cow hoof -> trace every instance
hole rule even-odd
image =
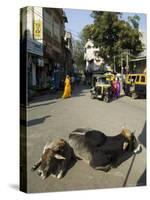
[[[35,171],[36,170],[36,166],[34,166],[36,165],[32,166],[31,171]]]
[[[95,168],[96,170],[100,170],[106,172],[107,172],[111,169],[111,165],[107,165],[103,167],[102,166],[96,167]]]
[[[51,174],[51,177],[56,178],[57,176],[55,174]]]
[[[46,178],[46,176],[44,176],[43,175],[42,180],[45,180]]]
[[[40,170],[38,170],[37,173],[38,176],[41,176],[42,175],[42,171]]]
[[[57,175],[57,179],[61,179],[63,177],[62,173],[61,173]]]

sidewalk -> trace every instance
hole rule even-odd
[[[63,93],[63,91],[59,91],[61,90],[58,91],[54,93],[47,92],[49,93],[41,95],[31,98],[33,99],[29,101],[29,103],[28,107],[30,107],[30,104],[38,103],[39,102],[51,100],[61,98],[61,97]]]

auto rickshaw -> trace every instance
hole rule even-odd
[[[116,76],[112,73],[107,73],[103,74],[105,75],[107,80],[109,81],[113,81],[115,77]]]
[[[110,99],[111,101],[113,95],[112,92],[111,81],[109,80],[108,79],[105,75],[101,75],[97,74],[95,75],[93,75],[92,78],[92,89],[90,90],[91,94],[91,98],[93,99],[98,98],[96,99],[100,99],[106,102],[106,103],[110,102]]]
[[[126,76],[125,81],[123,85],[123,87],[125,95],[130,96],[134,99],[138,98],[138,97],[142,96],[146,97],[146,74],[129,74],[127,75]]]

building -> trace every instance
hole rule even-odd
[[[84,58],[86,61],[86,71],[91,72],[100,70],[101,66],[104,64],[104,60],[103,58],[99,56],[100,51],[99,48],[95,48],[94,46],[94,42],[92,40],[88,39],[87,43],[85,45],[85,49]]]
[[[147,53],[147,39],[146,32],[143,32],[142,35],[141,39],[144,46],[144,50],[136,57],[135,58],[130,60],[130,68],[132,68],[134,73],[146,73],[147,67],[146,68]]]
[[[65,61],[66,59],[65,68],[65,72],[66,74],[70,74],[70,76],[73,72],[73,60],[72,56],[73,52],[72,37],[72,34],[69,32],[65,32],[65,38],[64,36],[65,42],[65,59],[66,57]]]
[[[64,72],[65,60],[66,62],[65,45],[64,37],[65,35],[65,23],[67,22],[67,18],[63,10],[64,9],[51,8],[33,7],[29,6],[31,7],[26,7],[21,9],[20,16],[20,42],[21,46],[20,47],[22,53],[23,51],[26,55],[26,63],[28,82],[28,88],[32,93],[36,90],[47,88],[49,87],[50,81],[55,76],[55,84],[59,87],[61,77]]]

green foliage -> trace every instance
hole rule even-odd
[[[73,59],[75,63],[76,64],[78,69],[80,70],[84,70],[85,63],[84,58],[84,44],[82,40],[74,40],[73,43]]]
[[[130,54],[136,55],[142,51],[143,49],[143,45],[140,39],[141,35],[141,34],[138,29],[140,19],[138,15],[136,15],[132,17],[128,17],[128,21],[126,21],[122,20],[122,14],[117,12],[111,12],[93,11],[91,15],[94,19],[94,23],[89,25],[85,26],[82,32],[82,39],[84,42],[88,40],[86,39],[93,39],[95,46],[100,48],[100,53],[107,63],[113,63],[114,54],[116,57],[120,56],[121,52],[126,49],[130,50]]]
[[[133,17],[129,16],[128,19],[129,23],[132,23],[130,24],[134,27],[132,28],[138,29],[139,28],[139,24],[140,18],[138,15],[134,15]]]

